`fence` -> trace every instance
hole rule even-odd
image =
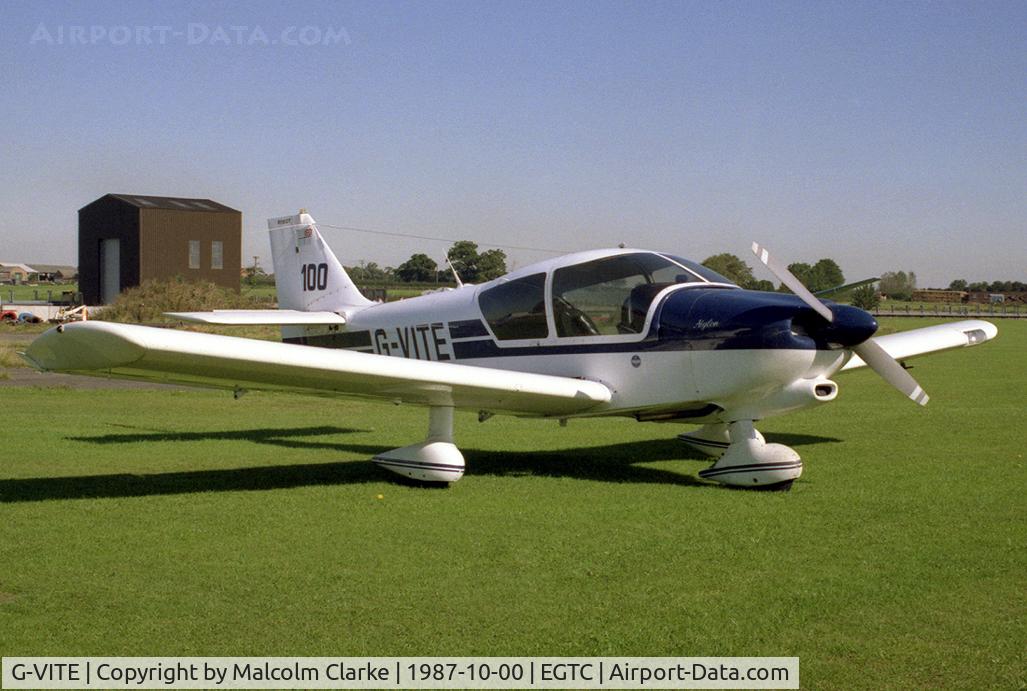
[[[1010,305],[970,303],[966,304],[937,303],[913,305],[890,305],[886,308],[879,308],[872,311],[875,316],[941,317],[981,317],[1004,318],[1027,318],[1027,305],[1016,304]]]
[[[23,289],[18,291],[17,297],[13,289],[7,289],[6,291],[0,290],[0,304],[8,303],[25,304],[37,304],[64,305],[81,304],[81,293],[77,291],[71,291],[48,289],[43,290],[33,289],[31,299],[27,295],[27,291]]]

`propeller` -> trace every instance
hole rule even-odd
[[[872,338],[852,347],[852,350],[873,370],[887,382],[919,405],[926,405],[929,399],[927,394],[911,375]],[[787,287],[828,322],[834,322],[834,316],[829,307],[818,299],[781,263],[765,248],[754,242],[751,250],[763,264]]]

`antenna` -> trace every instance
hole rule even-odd
[[[454,277],[457,284],[458,288],[462,288],[464,285],[458,273],[450,259],[447,253],[445,260]]]

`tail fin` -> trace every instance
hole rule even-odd
[[[319,232],[312,217],[306,212],[291,216],[268,219],[279,308],[306,311],[323,311],[342,312],[374,304],[361,294]]]

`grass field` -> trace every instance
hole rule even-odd
[[[43,284],[24,284],[14,285],[8,284],[0,285],[0,302],[14,302],[28,300],[60,300],[63,293],[67,291],[73,293],[78,291],[77,283],[59,284]]]
[[[3,389],[4,462],[0,474],[0,653],[7,655],[736,655],[800,656],[803,688],[1023,688],[1027,682],[1027,454],[1023,440],[1027,411],[1027,322],[1003,321],[994,343],[919,359],[913,372],[933,398],[920,410],[867,371],[838,375],[841,393],[834,404],[760,424],[768,438],[792,445],[803,455],[806,471],[790,493],[754,493],[723,488],[696,479],[706,464],[673,438],[684,427],[613,420],[557,423],[494,418],[480,425],[471,413],[458,414],[455,433],[468,461],[468,476],[445,491],[403,486],[365,460],[376,452],[423,438],[425,411],[382,404],[253,393],[238,400],[219,392]],[[924,319],[885,320],[887,330],[924,327]]]

